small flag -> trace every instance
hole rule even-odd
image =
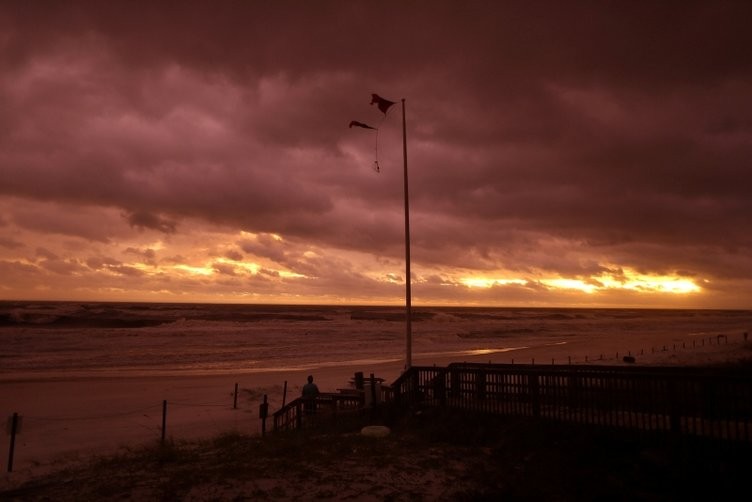
[[[380,111],[386,115],[387,112],[390,107],[396,103],[394,102],[383,98],[376,94],[372,94],[372,98],[371,105],[376,104]]]
[[[367,124],[353,120],[349,124],[349,128],[356,127],[375,130],[376,132],[375,156],[374,165],[375,172],[380,172],[380,168],[378,160],[378,135],[379,131],[378,127],[373,127]],[[395,102],[385,99],[374,93],[372,93],[371,105],[376,104],[378,108],[384,115],[381,121],[382,123],[386,118],[387,112],[391,106],[395,104]]]
[[[375,129],[377,128],[373,127],[361,122],[353,120],[349,124],[349,128],[351,128],[354,126],[369,129]]]

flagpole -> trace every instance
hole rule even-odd
[[[411,369],[412,361],[412,343],[411,320],[411,290],[410,249],[410,232],[409,209],[408,173],[407,152],[406,129],[405,98],[401,98],[402,105],[403,151],[404,181],[404,200],[405,222],[405,234],[406,286],[406,343],[405,370]]]

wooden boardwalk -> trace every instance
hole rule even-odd
[[[572,365],[540,365],[455,363],[445,367],[412,367],[390,385],[380,385],[378,396],[362,391],[353,390],[321,395],[308,404],[314,409],[306,411],[306,401],[299,397],[272,415],[274,431],[300,428],[334,418],[341,414],[361,411],[375,404],[386,404],[405,409],[416,406],[443,407],[497,415],[524,416],[582,424],[727,440],[752,445],[752,374],[748,371],[719,368]]]
[[[391,400],[398,406],[420,405],[449,407],[500,415],[529,416],[577,423],[652,431],[662,431],[752,443],[752,375],[729,369],[705,368],[571,365],[564,366],[471,364],[463,363],[440,367],[413,367],[398,378],[391,386]]]

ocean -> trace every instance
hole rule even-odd
[[[0,301],[0,380],[66,377],[225,374],[320,368],[330,366],[362,366],[405,360],[405,322],[404,307],[312,306],[64,302],[24,302]],[[752,310],[697,310],[417,307],[413,309],[412,348],[414,363],[429,364],[433,360],[483,355],[496,362],[508,362],[518,350],[553,345],[598,345],[612,337],[690,336],[738,336],[752,328]]]

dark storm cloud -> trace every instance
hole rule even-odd
[[[129,2],[8,2],[0,6],[0,106],[0,196],[121,210],[131,227],[179,235],[184,217],[261,235],[239,243],[241,249],[309,276],[352,279],[268,236],[281,234],[286,241],[362,251],[398,260],[402,252],[401,136],[398,106],[385,118],[368,102],[372,91],[394,100],[407,97],[414,260],[422,264],[482,270],[505,268],[525,275],[537,270],[581,277],[622,266],[654,273],[681,270],[688,275],[730,278],[747,274],[752,241],[749,160],[752,156],[752,32],[747,26],[752,9],[746,2],[279,2],[151,3],[135,6]],[[22,208],[2,218],[24,229],[109,242],[112,231],[76,214],[34,214]],[[379,125],[379,175],[373,172],[375,136],[346,128],[352,119]]]
[[[235,250],[231,250],[226,252],[224,256],[229,259],[233,261],[241,261],[243,258],[243,254]]]
[[[177,227],[177,223],[166,219],[158,215],[142,211],[132,213],[125,215],[126,219],[131,226],[141,229],[150,229],[159,231],[168,234],[176,232]]]
[[[38,262],[39,267],[50,272],[60,275],[68,276],[83,272],[87,269],[74,259],[45,259]]]
[[[21,248],[25,246],[24,244],[15,240],[11,238],[0,237],[0,246],[9,249],[16,249]]]
[[[55,234],[76,237],[95,242],[108,242],[116,230],[103,224],[101,214],[95,214],[87,208],[71,206],[70,204],[58,205],[42,205],[43,211],[36,210],[29,204],[19,204],[13,211],[13,223],[19,228],[44,234]]]
[[[97,270],[103,268],[118,267],[122,265],[122,262],[113,258],[97,256],[98,257],[91,257],[86,260],[86,264],[89,268]]]
[[[234,276],[236,275],[236,271],[234,266],[230,264],[222,263],[213,263],[213,270],[221,274],[225,275]]]
[[[139,258],[143,259],[145,263],[151,265],[155,266],[157,262],[156,261],[157,255],[155,250],[149,248],[145,249],[138,249],[129,247],[124,250],[124,253],[139,257]]]
[[[56,260],[59,258],[56,254],[49,250],[41,247],[40,247],[35,250],[35,257],[50,260]]]
[[[108,257],[91,257],[86,260],[87,267],[94,270],[104,270],[119,275],[134,277],[139,277],[144,275],[144,272],[134,267],[129,266],[116,259]]]
[[[279,264],[283,264],[287,261],[286,254],[286,249],[284,243],[267,234],[261,234],[252,240],[247,240],[237,243],[244,252],[269,259]]]

